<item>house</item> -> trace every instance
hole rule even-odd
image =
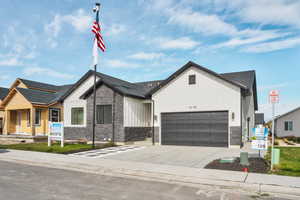
[[[34,81],[22,79],[18,78],[12,85],[7,93],[1,102],[1,106],[4,110],[4,114],[5,118],[4,123],[3,134],[26,134],[34,136],[37,135],[46,135],[48,132],[48,121],[57,122],[63,120],[62,105],[59,101],[60,97],[72,86],[69,85],[58,86]]]
[[[4,118],[5,114],[4,109],[1,105],[2,102],[4,98],[5,98],[9,91],[9,89],[7,88],[0,87],[0,134],[3,134],[4,122]]]
[[[142,140],[147,137],[151,136],[154,130],[154,140],[160,144],[175,145],[227,146],[240,145],[250,137],[250,131],[255,125],[255,112],[257,108],[256,71],[249,71],[219,74],[192,62],[188,63],[164,80],[139,83],[132,83],[100,73],[96,73],[97,78],[96,91],[96,140],[111,140],[121,142]],[[61,99],[64,109],[65,138],[70,139],[84,138],[91,140],[92,136],[93,106],[93,71],[88,71]]]
[[[299,124],[300,118],[300,107],[297,108],[292,110],[286,113],[276,117],[275,120],[274,132],[277,137],[300,137],[300,122]]]

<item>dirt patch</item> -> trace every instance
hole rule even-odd
[[[223,170],[240,171],[244,171],[244,168],[248,168],[248,172],[259,173],[268,173],[269,171],[269,165],[267,161],[265,159],[261,158],[249,158],[249,166],[244,166],[240,164],[240,159],[238,158],[232,163],[220,163],[220,159],[215,160],[211,162],[207,165],[204,167],[207,169],[216,169]]]

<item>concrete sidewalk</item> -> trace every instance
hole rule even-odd
[[[300,178],[272,175],[249,173],[218,170],[205,169],[165,165],[136,162],[131,162],[107,159],[82,158],[73,156],[57,154],[24,151],[12,150],[0,150],[0,160],[5,161],[54,168],[79,171],[89,173],[117,176],[122,176],[168,182],[173,182],[185,184],[198,184],[218,187],[224,189],[246,191],[244,192],[284,194],[290,195],[300,196]]]

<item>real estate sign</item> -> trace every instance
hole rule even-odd
[[[266,150],[268,147],[268,132],[269,132],[268,128],[260,127],[256,128],[253,128],[253,138],[251,145],[252,149],[261,150]]]
[[[61,147],[65,146],[64,145],[64,128],[63,123],[59,122],[50,122],[49,125],[48,143],[48,146],[51,146],[51,141],[61,141]]]

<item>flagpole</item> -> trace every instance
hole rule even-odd
[[[96,117],[96,84],[97,74],[96,76],[97,72],[97,63],[95,63],[94,66],[94,77],[93,94],[93,118],[92,135],[92,148],[95,148],[95,133]],[[96,3],[94,8],[93,11],[96,12],[96,21],[98,24],[99,20],[99,17],[100,3]]]

